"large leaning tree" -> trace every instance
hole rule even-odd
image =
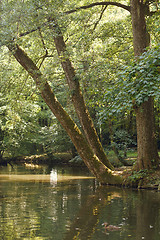
[[[89,169],[101,183],[118,184],[122,184],[122,179],[113,172],[113,167],[106,156],[85,103],[80,86],[79,79],[71,62],[58,20],[56,10],[51,11],[50,7],[55,5],[55,1],[46,1],[45,5],[42,1],[27,1],[29,2],[21,1],[19,7],[16,5],[18,1],[1,1],[2,24],[3,30],[1,44],[6,46],[20,64],[34,80],[44,100],[70,137],[79,154]],[[23,37],[28,36],[34,32],[39,31],[41,38],[45,26],[53,37],[54,47],[56,48],[70,91],[74,107],[84,132],[82,133],[75,123],[67,113],[57,99],[53,92],[46,76],[20,45],[23,44]],[[138,168],[150,168],[153,166],[158,166],[158,154],[154,130],[153,99],[151,98],[140,106],[134,106],[136,110],[137,122],[138,144]],[[148,34],[146,28],[145,15],[150,14],[149,7],[150,3],[137,0],[131,0],[130,6],[122,4],[118,2],[97,2],[70,10],[63,13],[69,17],[73,12],[75,12],[100,5],[108,6],[111,5],[122,8],[129,12],[132,17],[133,41],[135,54],[137,57],[144,52],[149,43],[148,38]],[[15,14],[15,29],[11,31],[11,21],[9,24],[5,22],[6,17],[4,12],[9,8],[9,12]],[[30,13],[29,17],[25,19],[23,15],[29,5]],[[29,21],[27,30],[26,27],[25,21]],[[39,10],[42,13],[39,17]],[[43,47],[44,46],[44,42],[42,38]],[[46,49],[46,58],[48,53]],[[57,5],[60,1],[56,1]],[[4,20],[3,17],[3,11],[4,13]]]
[[[144,169],[149,169],[153,167],[158,167],[159,163],[159,158],[157,145],[156,138],[155,128],[154,115],[154,98],[150,97],[146,100],[140,105],[133,102],[133,107],[135,110],[136,115],[137,135],[138,156],[137,163],[137,170]],[[77,8],[74,10],[68,11],[68,13],[72,13],[81,9],[86,9],[101,5],[106,6],[106,7],[110,5],[119,7],[124,9],[130,12],[132,23],[133,41],[133,45],[135,57],[142,55],[150,45],[150,36],[147,30],[146,21],[145,17],[155,14],[158,10],[158,2],[155,0],[156,9],[157,7],[156,11],[151,11],[150,6],[154,1],[132,0],[130,2],[130,6],[122,4],[118,2],[98,2],[92,3],[88,5]]]

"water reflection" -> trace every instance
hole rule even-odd
[[[53,185],[57,184],[58,177],[57,170],[58,169],[52,169],[50,175],[50,183]]]
[[[81,240],[88,240],[86,239],[99,240],[107,239],[109,240],[128,239],[137,240],[142,239],[151,240],[156,240],[160,239],[160,193],[153,191],[139,191],[99,186],[95,179],[87,179],[88,173],[81,170],[74,171],[74,175],[70,175],[71,169],[66,168],[64,173],[61,168],[41,169],[40,168],[32,169],[27,168],[25,171],[23,167],[16,167],[14,170],[0,169],[0,239],[8,240],[13,239],[41,239],[70,240],[74,239]],[[110,232],[105,230],[102,225],[103,222],[107,222],[110,224],[121,226],[121,230],[117,232]]]

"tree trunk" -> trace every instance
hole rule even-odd
[[[149,97],[149,100],[143,103],[136,111],[136,115],[137,133],[137,138],[138,154],[137,165],[138,169],[150,169],[154,166],[158,166],[159,162],[159,159],[157,147],[155,135],[154,120],[154,116],[153,99]]]
[[[4,147],[3,147],[4,133],[1,128],[0,126],[0,163],[3,159]]]
[[[143,1],[139,0],[131,0],[131,14],[132,22],[133,40],[133,44],[135,56],[139,56],[140,55],[145,51],[146,47],[148,47],[150,43],[150,37],[147,31],[146,26],[145,13],[146,5],[143,4]]]
[[[13,43],[12,43],[7,46],[11,52],[16,59],[35,81],[38,88],[41,93],[41,95],[44,100],[63,127],[71,139],[77,150],[77,151],[85,163],[88,168],[101,183],[118,184],[122,184],[122,178],[116,175],[100,161],[98,157],[94,153],[91,148],[83,134],[80,131],[77,126],[63,108],[55,96],[48,83],[45,78],[35,64],[19,46]]]
[[[154,108],[153,99],[149,97],[148,101],[145,102],[136,108],[136,114],[137,134],[138,156],[137,164],[138,170],[143,169],[149,169],[153,167],[154,166],[158,166],[159,162],[158,150],[157,147],[155,135],[155,126],[154,117]],[[131,12],[132,22],[133,38],[133,42],[134,52],[137,57],[142,54],[149,45],[149,35],[146,29],[145,12],[145,10],[147,6],[140,0],[131,0]]]
[[[84,132],[87,140],[94,152],[103,164],[107,166],[108,168],[113,169],[112,165],[107,158],[98,136],[92,120],[85,103],[84,100],[80,87],[78,76],[77,77],[74,69],[68,56],[65,43],[62,35],[58,25],[55,22],[55,25],[50,25],[50,27],[53,31],[54,35],[54,40],[57,51],[66,77],[67,81],[72,97],[72,101],[74,105],[77,114]]]

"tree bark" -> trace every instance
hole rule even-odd
[[[143,169],[149,169],[153,167],[154,166],[158,167],[159,163],[158,148],[157,149],[155,130],[154,112],[154,108],[153,99],[150,97],[147,102],[146,100],[141,106],[136,107],[136,116],[137,134],[138,156],[137,162],[137,166],[138,170]],[[136,57],[140,56],[146,49],[149,45],[149,35],[146,28],[145,13],[146,5],[140,0],[131,0],[131,13],[132,23],[133,37],[133,41],[134,53]]]
[[[137,108],[136,113],[137,134],[137,138],[138,154],[137,164],[138,170],[143,169],[151,169],[154,165],[155,167],[159,165],[159,159],[157,147],[155,130],[154,121],[154,114],[153,99],[149,97],[149,100],[145,102],[139,107]]]
[[[118,185],[122,183],[122,178],[118,176],[103,164],[99,159],[94,153],[91,148],[86,139],[77,126],[63,108],[55,96],[51,88],[45,78],[37,67],[34,63],[22,49],[16,44],[11,43],[7,46],[11,52],[16,59],[35,81],[36,84],[40,92],[42,97],[53,113],[61,124],[63,128],[64,128],[71,139],[77,150],[77,151],[85,163],[88,168],[101,183],[116,184]]]
[[[132,24],[133,38],[133,42],[134,52],[135,56],[138,56],[142,54],[149,45],[150,44],[149,35],[147,31],[146,26],[145,13],[146,5],[143,4],[143,1],[139,0],[131,0],[131,12]]]
[[[63,69],[66,77],[67,81],[71,94],[73,103],[77,114],[84,132],[87,140],[94,152],[103,164],[107,166],[108,168],[113,169],[112,165],[107,158],[98,136],[92,120],[88,110],[84,101],[84,100],[80,87],[78,76],[76,76],[75,70],[70,60],[66,49],[66,45],[60,30],[59,27],[55,21],[55,25],[50,25],[50,27],[53,31],[54,35],[54,40],[55,44],[61,63]]]

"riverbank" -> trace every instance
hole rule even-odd
[[[139,189],[152,189],[160,191],[160,169],[154,170],[146,170],[135,171],[132,166],[123,166],[119,167],[115,167],[114,171],[116,175],[122,176],[123,180],[122,186],[125,187]],[[62,166],[71,166],[82,167],[87,168],[83,162],[82,159],[81,161],[77,155],[74,159],[71,153],[56,153],[54,154],[44,154],[40,155],[24,156],[14,157],[16,158],[4,159],[1,163],[1,165],[5,165],[10,164],[11,166],[15,164],[26,164],[39,165],[43,164],[51,166],[61,165]]]
[[[125,187],[129,187],[139,189],[147,189],[156,190],[160,191],[160,169],[156,169],[148,170],[146,169],[138,171],[133,170],[133,168],[124,168],[122,172],[123,180],[123,184]]]
[[[38,164],[55,165],[69,165],[84,166],[85,168],[85,165],[81,159],[81,161],[75,160],[74,162],[74,159],[71,153],[67,152],[66,153],[62,153],[46,154],[35,155],[27,156],[20,156],[9,158],[4,158],[4,159],[0,161],[0,165],[15,164],[21,163],[34,164]]]

